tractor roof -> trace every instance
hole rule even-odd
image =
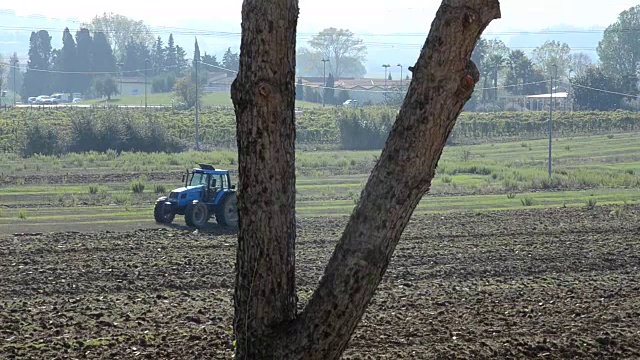
[[[218,175],[225,175],[229,173],[229,171],[228,170],[218,169],[214,168],[212,165],[206,164],[199,164],[200,168],[194,168],[193,170],[196,172],[200,173],[204,173]]]

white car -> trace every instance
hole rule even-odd
[[[357,100],[351,99],[347,99],[343,104],[343,106],[349,107],[349,106],[353,107],[357,106]]]
[[[45,104],[46,101],[50,99],[51,98],[47,95],[41,95],[37,97],[36,98],[35,103],[38,104]]]

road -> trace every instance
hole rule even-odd
[[[94,104],[60,104],[56,105],[30,104],[17,104],[16,107],[19,108],[45,108],[68,107],[87,108],[98,107],[107,107],[106,105]],[[145,105],[123,105],[109,104],[108,107],[138,108],[145,108]],[[172,107],[167,105],[147,105],[148,108],[161,108]]]

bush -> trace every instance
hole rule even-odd
[[[116,194],[113,199],[116,204],[120,205],[124,205],[130,203],[131,198],[130,197],[128,194],[118,193],[120,194]]]
[[[141,179],[137,179],[133,181],[132,180],[130,187],[133,193],[139,194],[144,192],[145,186],[145,184],[143,180]]]
[[[526,196],[526,197],[521,198],[521,204],[526,207],[534,205],[533,204],[533,199],[530,197]]]
[[[588,208],[592,208],[591,209],[595,207],[597,203],[597,199],[592,197],[591,197],[586,200],[585,199],[585,204]]]
[[[57,130],[51,126],[47,125],[42,125],[39,123],[33,123],[28,125],[26,131],[26,140],[23,146],[22,151],[23,156],[28,157],[36,154],[45,155],[51,155],[60,154],[62,151],[60,136]]]
[[[348,150],[364,150],[379,149],[383,147],[386,141],[394,120],[391,111],[387,110],[381,110],[377,112],[366,111],[363,109],[348,110],[344,110],[338,114],[337,122],[340,135],[340,141],[343,149]]]

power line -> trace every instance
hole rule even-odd
[[[137,73],[145,71],[145,69],[131,70],[119,72],[88,72],[64,71],[37,69],[26,69],[30,71],[49,73],[64,74],[100,75],[116,75],[128,73]],[[390,93],[395,91],[396,87],[393,87],[394,90],[378,90],[356,89],[350,89],[342,87],[331,87],[319,85],[313,85],[308,83],[306,84],[298,84],[304,87],[325,90],[323,89],[346,90],[350,92],[373,93]],[[474,90],[485,90],[504,89],[521,86],[532,85],[537,85],[547,83],[551,80],[543,80],[545,81],[528,82],[528,83],[509,85],[504,85],[493,87],[477,88]],[[627,97],[640,98],[640,96],[586,86],[572,83],[571,86],[579,87],[591,90],[623,96]],[[238,71],[220,66],[207,63],[199,60],[198,63],[220,70],[237,74]],[[165,70],[177,68],[177,64],[172,66],[167,66],[154,70]],[[4,62],[0,62],[0,64],[8,65],[9,69],[16,68],[20,68],[20,66],[15,66],[9,63]],[[146,70],[151,70],[151,68]]]
[[[600,33],[604,32],[607,28],[593,28],[595,29],[555,30],[523,31],[507,31],[485,32],[483,35],[487,36],[540,35],[565,34],[569,33],[578,34],[587,34]],[[183,33],[187,35],[200,34],[218,34],[232,36],[241,36],[241,32],[213,31],[191,28],[163,26],[156,26],[144,25],[152,31],[172,31],[178,34]],[[427,31],[423,32],[409,32],[387,33],[366,33],[356,34],[360,37],[426,37]],[[0,15],[12,15],[17,18],[48,19],[45,16],[36,14],[23,15],[17,16],[13,10],[0,9]],[[63,22],[69,22],[87,26],[87,22],[76,19],[54,19]],[[640,31],[640,28],[623,28],[621,29],[610,29],[609,31],[619,32],[636,31]],[[0,28],[9,29],[18,29],[31,30],[33,29],[22,27],[16,27],[0,26]],[[313,36],[318,34],[316,33],[297,32],[299,36]],[[48,28],[52,31],[62,32],[62,30],[55,28]],[[45,28],[40,30],[46,30]]]
[[[146,70],[167,70],[174,69],[179,67],[179,65],[172,65],[159,68],[153,68],[132,70],[120,71],[105,72],[85,71],[67,71],[57,70],[41,69],[27,68],[24,70],[30,71],[46,73],[61,74],[68,74],[91,75],[115,75],[137,73],[143,72]],[[7,65],[10,69],[14,68],[20,69],[20,66],[16,66],[6,62],[0,62],[0,64]]]
[[[477,90],[485,90],[502,89],[515,87],[529,85],[533,85],[544,84],[550,82],[550,80],[546,80],[542,81],[532,82],[520,84],[506,85],[498,86],[494,87],[480,88],[475,89]]]
[[[149,32],[137,30],[135,31],[129,31],[127,35],[137,35],[150,33],[153,34],[166,34],[171,33],[177,35],[198,35],[205,36],[228,37],[237,37],[241,33],[233,33],[221,31],[217,31],[199,30],[195,29],[187,31],[171,31],[170,28],[161,28],[155,31],[155,28],[149,28]],[[19,26],[0,26],[0,30],[11,31],[16,31],[35,32],[43,30],[52,33],[63,33],[65,29],[54,28],[50,27],[40,27],[36,29],[31,27]],[[108,34],[114,33],[114,31],[104,30],[99,31]],[[79,26],[79,28],[86,28],[83,26]]]
[[[312,88],[319,89],[347,90],[351,92],[378,93],[389,93],[394,91],[392,90],[378,90],[356,89],[348,89],[341,87],[337,87],[319,86],[308,84],[299,84],[304,87],[308,87]],[[548,79],[543,81],[531,82],[522,84],[508,85],[498,86],[496,87],[478,88],[475,90],[484,90],[499,89],[508,88],[527,85],[533,85],[547,83],[550,81]],[[238,71],[220,66],[207,63],[202,61],[198,61],[198,63],[217,69],[237,74]]]
[[[208,66],[216,69],[223,70],[228,72],[232,72],[237,75],[238,71],[231,69],[230,69],[216,65],[206,63],[200,60],[197,61],[197,62]]]
[[[600,92],[612,94],[619,95],[626,97],[640,98],[640,96],[613,91],[602,89],[586,86],[573,83],[570,85],[573,86],[587,89]]]
[[[528,35],[550,35],[573,34],[596,34],[606,32],[617,33],[640,32],[640,27],[628,27],[626,28],[610,28],[588,29],[562,30],[517,31],[506,31],[484,32],[483,36],[505,36]],[[175,34],[186,35],[209,35],[232,36],[238,37],[241,36],[241,32],[210,30],[192,28],[161,26],[146,26],[150,32],[171,32]],[[355,33],[359,37],[427,37],[428,31],[423,32],[409,32],[387,33]],[[19,26],[0,26],[0,29],[11,30],[19,30],[32,31],[33,29],[29,27]],[[63,32],[63,29],[48,27],[42,27],[37,30],[45,30],[55,32]],[[74,20],[69,19],[65,21],[76,23],[81,27],[90,26],[90,24]],[[298,32],[298,37],[316,36],[318,33]],[[130,34],[146,33],[146,31],[132,31]]]
[[[186,32],[179,32],[164,30],[166,31],[150,31],[151,34],[155,35],[171,33],[175,35],[224,38],[236,38],[241,36],[241,33],[224,32],[216,31],[195,30]],[[386,48],[416,50],[421,50],[424,45],[423,43],[415,43],[393,42],[385,41],[365,40],[361,43],[371,48]],[[372,37],[415,36],[411,34],[398,35],[394,34],[386,34],[370,35],[356,35],[361,38]],[[574,51],[592,51],[597,49],[597,47],[578,46],[570,48]],[[25,27],[14,27],[0,26],[0,30],[16,30],[31,31],[33,30]],[[538,48],[535,46],[510,46],[509,48],[513,50],[532,50]],[[303,41],[312,39],[317,34],[298,34],[298,40]],[[57,32],[61,33],[65,30],[40,28],[39,30],[45,30],[49,32]],[[141,34],[147,32],[133,31],[129,34]],[[426,38],[427,34],[414,35]],[[112,31],[102,31],[106,34],[114,33]],[[636,30],[640,32],[640,28]]]
[[[574,34],[598,34],[607,31],[611,33],[619,33],[640,32],[640,28],[630,27],[628,28],[610,28],[575,30],[551,30],[529,31],[510,31],[488,32],[483,33],[483,36],[505,36],[528,35],[551,35]],[[159,26],[146,26],[150,33],[172,33],[178,35],[193,35],[231,37],[241,37],[241,32],[224,31],[177,27]],[[356,33],[355,35],[362,38],[373,37],[417,37],[426,38],[428,32],[403,33]],[[0,29],[19,31],[34,31],[32,27],[18,26],[0,26]],[[64,29],[49,27],[42,27],[37,30],[44,30],[52,32],[64,32]],[[312,37],[317,35],[317,33],[298,32],[297,37]],[[67,20],[78,24],[82,27],[89,26],[89,24],[77,21]],[[148,33],[147,31],[130,31],[131,35]],[[104,33],[111,33],[112,31],[105,30]]]

